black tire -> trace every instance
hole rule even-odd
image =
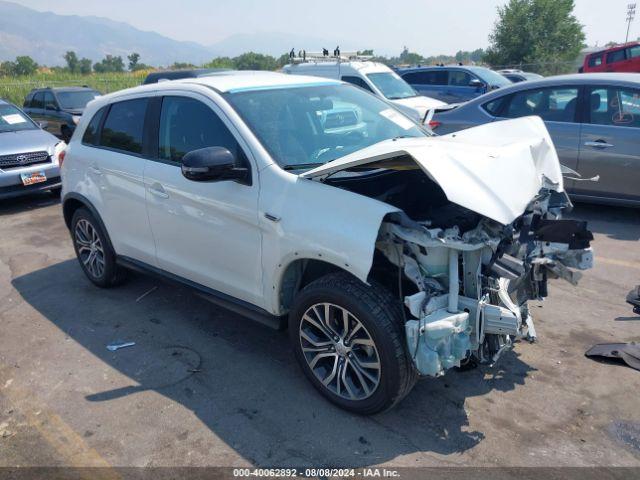
[[[107,288],[115,286],[121,283],[125,279],[126,271],[116,264],[116,256],[109,239],[101,224],[87,208],[79,208],[74,213],[71,223],[71,234],[75,252],[82,269],[89,280],[97,286],[103,288]],[[99,243],[93,242],[100,247],[102,251],[103,268],[99,269],[88,267],[84,259],[86,259],[86,246],[81,245],[82,239],[82,233],[78,234],[78,228],[85,228],[87,224],[94,230]]]
[[[62,188],[60,187],[56,187],[49,190],[50,194],[55,197],[60,197]]]
[[[289,327],[290,339],[297,359],[307,377],[323,396],[342,408],[360,414],[370,415],[391,408],[409,393],[418,378],[406,350],[401,308],[399,301],[387,290],[378,284],[373,283],[370,287],[348,273],[334,273],[325,276],[307,285],[297,296],[289,315]],[[329,303],[338,308],[346,309],[365,329],[367,334],[373,342],[380,366],[377,386],[367,398],[352,400],[338,395],[323,384],[311,368],[303,352],[300,328],[303,317],[311,307],[320,303]]]

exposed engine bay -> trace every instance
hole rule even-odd
[[[575,285],[581,276],[579,271],[593,267],[593,253],[589,245],[593,237],[585,222],[561,219],[563,211],[570,211],[572,205],[563,188],[555,150],[548,136],[540,141],[536,138],[504,147],[530,176],[522,175],[524,188],[505,184],[475,172],[458,182],[427,155],[428,151],[413,148],[410,144],[401,152],[388,151],[370,161],[344,160],[340,169],[324,168],[322,182],[379,200],[398,208],[398,212],[387,215],[381,224],[375,251],[399,272],[397,291],[406,308],[405,326],[407,349],[420,375],[439,376],[452,367],[458,367],[468,362],[494,363],[519,337],[535,342],[536,332],[527,301],[546,298],[548,279],[561,278]],[[461,168],[454,174],[480,167],[461,156],[453,159]],[[480,150],[484,156],[503,160],[508,158],[492,149]],[[459,185],[466,182],[470,191],[466,197]],[[533,133],[540,133],[544,126],[532,124]],[[484,204],[475,208],[474,199],[483,199]],[[519,171],[514,168],[507,180],[515,178]],[[530,199],[524,208],[516,204],[524,199]]]

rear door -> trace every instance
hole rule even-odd
[[[609,72],[625,72],[629,66],[627,60],[626,49],[622,48],[623,49],[614,50],[607,52],[606,57],[606,66],[604,71]]]
[[[148,98],[136,98],[115,102],[109,106],[100,121],[98,139],[83,138],[83,143],[94,143],[93,148],[83,149],[83,159],[87,164],[87,169],[90,182],[95,183],[99,197],[99,212],[106,226],[116,252],[120,255],[126,256],[155,266],[155,251],[147,214],[143,176],[146,161],[145,154],[147,141],[144,131],[145,118],[148,102]]]
[[[581,125],[578,121],[578,106],[580,87],[576,86],[560,86],[552,87],[536,88],[517,92],[506,98],[500,108],[500,118],[517,118],[532,115],[540,116],[544,122],[551,136],[558,154],[561,164],[575,170],[578,166],[578,160]],[[572,182],[567,182],[566,188],[570,190],[573,186]]]
[[[576,185],[576,193],[594,196],[636,200],[640,200],[640,89],[616,86],[597,86],[587,88],[588,109],[580,140],[580,151],[578,170],[585,177],[600,176],[599,182],[581,182]]]
[[[400,76],[408,83],[419,93],[425,96],[447,102],[445,92],[448,87],[448,71],[445,69],[433,69],[431,70],[417,70],[404,73],[400,73]]]
[[[156,246],[158,266],[162,269],[217,291],[259,306],[263,306],[261,255],[261,233],[258,220],[258,203],[259,187],[256,169],[246,154],[248,150],[231,124],[212,100],[199,95],[181,92],[171,96],[157,97],[159,113],[156,118],[155,161],[150,161],[145,172],[145,183],[147,191],[147,208]],[[186,179],[181,173],[181,159],[190,151],[213,146],[228,148],[239,162],[251,169],[252,178],[251,185],[233,181],[201,182]]]

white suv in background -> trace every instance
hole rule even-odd
[[[282,72],[290,74],[315,76],[340,80],[353,84],[389,101],[405,114],[419,121],[423,120],[427,111],[447,105],[439,100],[423,96],[418,93],[403,79],[387,66],[381,63],[370,61],[343,61],[324,59],[310,60],[304,63],[291,64],[283,67]]]
[[[117,92],[90,102],[70,142],[62,167],[64,216],[81,266],[90,281],[103,288],[119,284],[128,268],[147,271],[190,286],[217,303],[277,328],[288,324],[292,347],[305,374],[322,394],[345,409],[367,414],[391,407],[408,393],[418,376],[439,376],[452,366],[494,361],[519,337],[536,337],[526,300],[546,296],[548,277],[577,281],[577,271],[591,266],[590,233],[583,222],[559,219],[562,209],[569,206],[556,153],[542,122],[533,117],[485,125],[449,136],[435,137],[377,97],[344,82],[264,72],[231,72],[209,77],[170,81]]]

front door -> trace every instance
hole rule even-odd
[[[162,98],[159,117],[156,161],[149,161],[145,173],[148,215],[155,241],[158,266],[164,270],[215,290],[258,306],[263,307],[261,264],[261,234],[258,224],[258,176],[230,128],[222,119],[222,114],[211,100],[194,94],[196,96],[166,96]],[[181,158],[190,151],[213,146],[228,148],[240,162],[251,167],[252,181],[249,185],[234,181],[200,182],[186,179],[181,172]]]
[[[594,196],[639,200],[640,196],[640,89],[610,86],[604,87],[590,87],[586,96],[589,105],[587,119],[582,129],[578,169],[584,177],[600,176],[599,182],[582,182],[577,185],[576,193]]]

